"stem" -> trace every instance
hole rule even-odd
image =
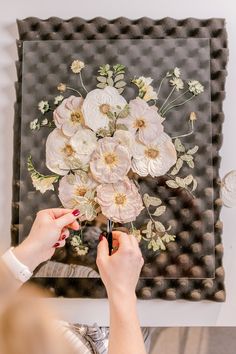
[[[164,110],[173,103],[175,102],[182,97],[187,93],[190,91],[188,90],[184,91],[181,95],[178,96],[167,104]]]
[[[166,103],[172,95],[175,89],[175,87],[173,87],[169,94],[162,105],[160,109],[160,113],[162,109]]]
[[[164,76],[160,83],[157,93],[157,98],[158,96],[163,83],[166,78],[166,76]]]
[[[88,93],[88,92],[83,82],[81,71],[80,72],[79,74],[80,78],[81,84],[86,93]]]
[[[132,221],[130,222],[132,231],[133,233],[135,229]]]
[[[192,135],[194,132],[194,124],[192,120],[190,122],[190,130],[191,128],[190,132],[189,132],[185,134],[172,137],[170,138],[174,139],[186,137]]]
[[[68,89],[77,93],[81,96],[79,97],[82,97],[82,94],[77,90],[71,87],[67,86],[67,90]]]
[[[191,97],[183,102],[176,105],[174,105],[168,108],[162,112],[162,113],[164,116],[167,112],[176,107],[178,107],[186,103],[191,100],[196,96],[192,95]]]

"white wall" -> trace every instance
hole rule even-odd
[[[229,36],[230,59],[228,67],[227,96],[224,106],[226,117],[224,127],[224,144],[221,152],[222,158],[221,177],[231,169],[236,169],[235,137],[236,133],[235,100],[236,70],[236,37],[235,4],[233,0],[222,1],[216,0],[174,0],[132,0],[98,0],[71,0],[67,1],[57,0],[7,0],[1,5],[0,16],[0,172],[0,225],[1,247],[5,248],[9,245],[10,239],[11,203],[12,157],[12,147],[13,105],[15,100],[14,83],[16,77],[14,63],[16,56],[15,40],[17,37],[16,18],[24,18],[30,16],[45,18],[52,16],[58,16],[66,19],[75,16],[79,16],[88,19],[98,16],[113,18],[120,16],[135,18],[146,16],[153,18],[161,18],[167,16],[178,18],[193,17],[205,18],[212,17],[225,17],[227,21],[227,28]],[[227,300],[225,304],[209,303],[197,303],[154,301],[139,301],[140,318],[143,325],[164,326],[193,325],[236,325],[236,281],[235,277],[236,267],[236,238],[235,225],[236,209],[224,209],[222,213],[222,219],[224,223],[224,231],[223,238],[225,249],[224,264],[226,272]],[[108,324],[108,310],[106,300],[79,300],[57,299],[51,300],[63,313],[64,318],[73,321],[104,324]]]

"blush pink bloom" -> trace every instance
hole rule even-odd
[[[138,97],[137,99],[131,100],[129,104],[130,110],[129,115],[125,118],[121,118],[117,120],[117,124],[122,124],[126,125],[128,129],[133,135],[137,136],[140,141],[145,144],[149,144],[155,142],[158,138],[163,132],[162,117],[158,113],[156,107],[151,107],[142,99]]]
[[[63,102],[57,107],[53,113],[53,116],[55,124],[57,128],[62,129],[62,131],[65,135],[70,137],[71,136],[75,134],[81,125],[84,125],[84,120],[83,115],[81,110],[83,101],[83,98],[79,97],[75,97],[73,95],[63,100]]]
[[[130,222],[135,220],[140,213],[144,207],[142,201],[142,199],[135,184],[126,177],[123,180],[115,184],[105,184],[97,186],[97,195],[96,202],[100,205],[103,215],[115,222],[124,223]]]
[[[113,137],[106,137],[99,140],[98,145],[96,149],[93,153],[91,157],[90,164],[90,169],[94,179],[101,183],[115,183],[124,178],[128,172],[131,166],[131,157],[127,147],[121,145],[117,139]]]

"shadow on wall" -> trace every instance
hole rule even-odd
[[[191,328],[179,328],[170,328],[154,329],[151,338],[151,343],[150,354],[235,354],[236,350],[236,327],[223,327],[211,328],[207,327]]]

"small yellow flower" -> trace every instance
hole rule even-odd
[[[63,92],[67,91],[66,90],[66,85],[64,83],[60,83],[57,87],[58,91]]]
[[[191,112],[190,115],[189,120],[191,121],[195,121],[197,119],[196,114],[195,112]]]
[[[84,62],[83,62],[79,60],[74,60],[71,65],[71,69],[73,73],[77,74],[81,72],[81,71],[85,66]]]

